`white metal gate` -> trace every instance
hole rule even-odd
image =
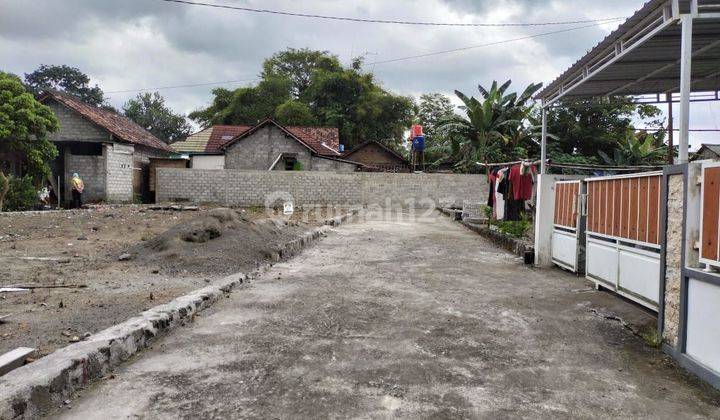
[[[587,178],[586,277],[594,281],[598,287],[604,287],[654,310],[658,309],[660,289],[660,274],[661,190],[662,172],[651,172],[647,173],[591,178]]]
[[[584,185],[579,179],[571,181],[558,181],[555,185],[555,207],[552,238],[552,260],[556,265],[576,273],[583,269],[583,244],[584,226],[581,208],[581,201]]]
[[[705,265],[707,269],[702,274],[696,273],[688,277],[686,288],[685,353],[696,361],[720,375],[720,328],[717,323],[720,316],[720,258],[720,163],[704,163],[701,169],[701,180],[700,195],[701,199],[699,229],[700,233],[699,250],[699,262]]]

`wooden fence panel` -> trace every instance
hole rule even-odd
[[[651,174],[639,174],[635,176],[625,176],[593,178],[587,179],[588,185],[588,221],[587,228],[588,232],[655,245],[660,245],[660,211],[661,207],[660,198],[662,176],[656,172]]]
[[[719,223],[720,225],[720,166],[703,167],[702,203],[703,201],[701,235],[702,235],[701,248],[701,258],[713,262],[720,262],[720,250],[718,249],[720,230]]]
[[[554,224],[558,226],[574,229],[577,228],[577,202],[580,189],[580,183],[579,182],[560,182],[556,183],[555,194],[555,201]]]

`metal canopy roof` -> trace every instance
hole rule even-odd
[[[536,98],[541,99],[548,105],[563,97],[591,97],[621,95],[640,95],[679,92],[680,86],[681,28],[678,15],[691,12],[693,2],[680,0],[651,0],[630,18],[538,94]],[[720,91],[720,0],[698,0],[693,26],[692,61],[692,92]]]

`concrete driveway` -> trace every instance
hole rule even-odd
[[[611,317],[617,316],[634,325],[651,324],[656,321],[641,309],[608,294],[592,291],[584,280],[558,270],[535,270],[450,220],[437,215],[434,222],[363,221],[342,226],[318,244],[289,262],[279,264],[262,276],[202,314],[194,322],[157,341],[151,350],[140,354],[109,378],[89,389],[57,414],[69,418],[429,418],[650,418],[720,418],[719,394],[676,367],[671,361]]]

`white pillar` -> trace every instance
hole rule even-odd
[[[540,174],[547,174],[546,168],[547,152],[547,110],[543,105],[542,112],[542,123],[541,146],[541,167]]]
[[[689,122],[691,84],[692,46],[693,15],[682,15],[681,20],[682,27],[681,50],[680,93],[681,93],[679,113],[679,156],[678,163],[682,164],[688,162],[689,128]]]

